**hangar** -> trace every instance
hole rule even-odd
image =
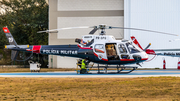
[[[124,23],[124,27],[139,28],[152,30],[170,33],[177,34],[179,35],[179,36],[175,36],[165,35],[154,33],[144,32],[140,31],[126,30],[124,36],[128,39],[130,35],[132,35],[136,37],[136,38],[142,46],[144,48],[146,47],[148,43],[151,43],[150,49],[180,49],[180,43],[179,45],[180,40],[170,42],[169,40],[180,39],[180,31],[179,29],[180,23],[180,1],[178,0],[127,0],[127,2],[125,2],[125,4],[127,8],[124,8],[124,16],[125,21]],[[156,56],[153,60],[148,62],[144,62],[141,66],[147,68],[151,67],[158,68],[163,68],[163,58],[165,58],[166,62],[166,67],[169,68],[177,68],[178,63],[179,59],[176,57],[160,56]],[[153,56],[150,56],[149,59],[153,58]]]
[[[146,29],[159,31],[177,34],[180,32],[178,26],[180,26],[180,12],[180,1],[178,0],[49,0],[49,29],[56,29],[65,27],[86,26],[91,26],[95,25],[104,24],[115,26],[130,27]],[[116,39],[130,39],[130,36],[133,35],[136,37],[142,46],[142,47],[146,47],[148,43],[152,43],[152,46],[149,48],[155,49],[176,48],[180,48],[180,45],[178,45],[178,42],[174,42],[170,43],[169,39],[176,39],[179,37],[168,36],[164,35],[160,35],[155,33],[144,32],[128,30],[107,30],[106,34],[115,36]],[[70,30],[66,30],[56,33],[49,33],[49,45],[75,44],[75,38],[81,38],[82,35],[86,35],[92,29],[74,29]],[[55,56],[49,55],[49,67],[58,68],[74,68],[76,63],[76,59],[67,57]],[[153,61],[143,64],[143,67],[157,67],[162,68],[162,57],[161,56],[154,59]],[[177,67],[178,58],[166,57],[165,58],[167,60],[167,67]]]
[[[49,0],[49,29],[56,29],[66,27],[87,26],[92,26],[96,25],[103,24],[118,26],[124,26],[124,0]],[[91,29],[73,29],[71,30],[65,30],[61,31],[58,33],[50,33],[49,36],[49,45],[52,45],[75,44],[75,38],[81,38],[83,34],[84,35],[87,35]],[[59,56],[49,56],[49,67],[58,68],[69,68],[76,67],[76,62],[77,62],[76,58],[72,58]],[[123,30],[109,30],[105,33],[110,34],[116,37],[116,39],[121,39],[124,37],[123,34]]]

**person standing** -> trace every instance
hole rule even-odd
[[[86,67],[88,63],[87,60],[89,58],[86,58],[82,60],[81,67],[80,74],[84,74],[88,72],[87,71]]]

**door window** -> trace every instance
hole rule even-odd
[[[95,47],[95,52],[100,53],[104,53],[104,45],[102,44],[96,44]]]
[[[119,44],[119,47],[118,45],[120,53],[127,53],[127,52],[126,48],[124,44]]]

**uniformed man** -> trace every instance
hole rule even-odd
[[[84,74],[87,73],[86,67],[88,63],[87,59],[89,58],[86,58],[82,60],[81,67],[80,74]]]

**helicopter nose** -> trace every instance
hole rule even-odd
[[[133,55],[134,60],[138,62],[139,61],[141,61],[141,56],[139,55]]]
[[[148,59],[149,57],[147,53],[146,52],[142,52],[143,55],[142,56],[143,59]]]

